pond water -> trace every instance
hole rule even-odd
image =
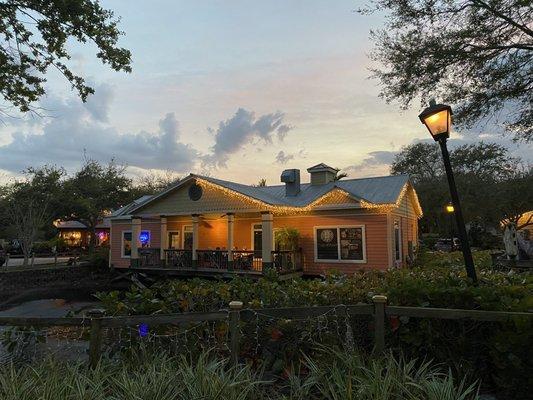
[[[83,340],[72,340],[61,338],[62,335],[48,336],[49,332],[40,329],[36,331],[26,332],[12,332],[12,327],[0,327],[0,365],[7,363],[13,359],[34,359],[49,355],[65,360],[81,360],[86,358],[87,342]],[[69,300],[62,298],[44,299],[28,301],[0,311],[0,316],[27,317],[60,317],[83,314],[86,310],[98,307],[99,303],[91,300]],[[12,346],[12,350],[8,350],[7,346]]]

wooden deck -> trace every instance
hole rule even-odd
[[[164,256],[161,260],[161,254],[159,249],[139,249],[140,259],[124,271],[145,273],[152,275],[182,277],[200,277],[231,278],[237,276],[244,276],[257,279],[263,275],[262,259],[252,251],[232,251],[233,261],[230,261],[227,250],[197,250],[197,258],[192,260],[192,250],[176,249],[170,249],[164,250]],[[302,258],[299,252],[289,251],[274,251],[272,255],[272,268],[277,271],[281,279],[289,279],[293,277],[302,275]]]
[[[175,277],[194,278],[192,277],[211,278],[216,278],[227,279],[237,277],[235,276],[247,277],[251,279],[260,279],[263,275],[262,271],[252,270],[248,271],[240,270],[216,269],[210,268],[182,268],[164,267],[152,266],[150,267],[140,267],[124,269],[119,269],[126,271],[144,273],[149,275]],[[304,272],[301,270],[297,270],[293,271],[280,273],[279,278],[281,280],[286,280],[302,276]]]

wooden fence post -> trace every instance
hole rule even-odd
[[[243,306],[243,302],[239,301],[231,301],[229,304],[230,309],[229,316],[230,343],[230,359],[231,365],[238,365],[239,347],[239,342],[240,338],[239,331],[240,315],[240,311]]]
[[[90,330],[89,355],[89,362],[90,368],[95,368],[100,360],[101,355],[102,335],[101,324],[101,320],[104,315],[104,311],[97,309],[91,310],[86,315],[91,319]]]
[[[371,298],[374,304],[374,350],[378,353],[382,353],[385,348],[385,306],[387,301],[387,297],[383,295],[375,295]]]

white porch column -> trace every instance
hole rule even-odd
[[[272,266],[272,256],[273,230],[273,215],[269,212],[262,212],[262,266],[264,271]]]
[[[168,249],[168,239],[167,222],[167,218],[161,215],[160,220],[160,260],[163,261],[165,260],[165,249]]]
[[[233,259],[234,237],[234,214],[232,213],[227,213],[227,240],[228,262],[228,269],[232,270],[233,268]]]
[[[199,239],[199,215],[197,214],[193,214],[192,217],[192,226],[193,230],[192,232],[193,236],[192,245],[192,261],[193,267],[197,267],[198,256],[197,254]]]
[[[130,255],[131,266],[134,267],[138,266],[139,262],[139,254],[138,249],[141,245],[139,236],[141,232],[141,218],[137,217],[132,217],[131,222],[132,239],[131,244],[131,257]]]

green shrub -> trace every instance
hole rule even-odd
[[[109,315],[120,315],[209,311],[227,308],[230,301],[241,300],[247,308],[281,307],[369,303],[373,294],[386,294],[390,305],[526,312],[533,309],[533,275],[506,273],[488,268],[490,256],[489,252],[475,252],[480,284],[476,286],[470,284],[461,265],[461,253],[444,253],[427,253],[428,266],[382,272],[373,271],[356,273],[352,276],[330,274],[324,279],[297,279],[282,281],[269,277],[254,281],[238,278],[227,281],[218,281],[197,279],[165,281],[146,289],[133,288],[127,292],[100,293],[98,297]],[[422,354],[448,365],[457,377],[474,370],[483,379],[483,383],[509,393],[527,393],[531,388],[531,378],[527,366],[533,357],[529,343],[533,342],[533,325],[530,320],[491,324],[472,321],[436,321],[403,318],[390,320],[387,343],[392,348],[401,350],[413,358]],[[313,340],[318,340],[317,321],[297,325],[297,321],[261,321],[258,330],[255,322],[243,326],[243,357],[255,365],[271,370],[284,370],[299,358],[298,349],[308,351]],[[339,321],[333,316],[326,324],[329,332],[320,338],[325,343],[338,345],[347,335],[342,320],[339,335]],[[359,323],[360,332],[373,330],[368,322],[351,320],[351,324]],[[367,338],[355,335],[364,346]]]
[[[252,400],[283,399],[289,400],[348,399],[368,400],[381,399],[473,400],[477,398],[475,382],[468,386],[463,380],[458,382],[448,373],[444,373],[431,363],[399,360],[390,355],[369,359],[357,353],[344,354],[332,349],[322,349],[319,358],[306,358],[299,372],[291,371],[284,377],[275,377],[265,380],[245,365],[229,367],[226,360],[213,357],[211,353],[203,353],[193,359],[184,357],[173,357],[159,353],[139,353],[127,360],[119,362],[102,361],[95,369],[89,369],[83,364],[71,364],[48,361],[29,367],[9,365],[0,368],[0,396],[1,400],[68,399],[101,400],[179,400],[183,399],[236,400]]]

